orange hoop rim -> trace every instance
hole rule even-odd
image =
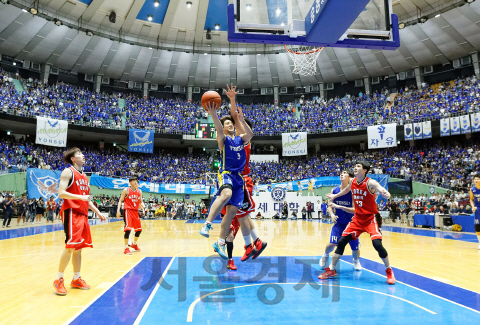
[[[285,44],[284,46],[285,50],[290,53],[298,55],[303,54],[312,54],[322,50],[323,48],[324,47],[320,47],[316,49],[306,52],[295,52],[287,48]]]

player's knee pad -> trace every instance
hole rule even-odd
[[[475,232],[478,232],[476,233],[480,232],[480,224],[475,224]]]
[[[140,235],[142,231],[140,230],[141,231],[136,231],[135,233],[135,237],[137,237],[137,239]]]
[[[385,258],[389,255],[388,254],[386,250],[383,246],[382,241],[381,239],[376,239],[372,241],[372,243],[375,249],[379,254],[379,255],[381,258]]]
[[[338,240],[337,245],[335,252],[335,254],[342,255],[343,255],[346,245],[352,240],[352,236],[350,235],[346,236],[343,236]]]
[[[127,239],[129,238],[131,231],[132,230],[126,230],[124,233],[124,238]]]

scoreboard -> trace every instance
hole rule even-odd
[[[195,133],[195,137],[198,138],[212,139],[216,139],[216,131],[215,127],[213,123],[196,123]]]

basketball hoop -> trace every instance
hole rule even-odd
[[[294,68],[293,73],[305,76],[311,76],[317,74],[316,67],[316,61],[320,53],[323,49],[323,47],[314,47],[299,45],[284,45],[285,49],[287,53],[294,62]]]

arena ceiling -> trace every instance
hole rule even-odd
[[[369,76],[380,77],[391,75],[417,67],[444,64],[476,52],[480,49],[480,1],[458,7],[465,0],[393,0],[393,9],[401,21],[411,24],[400,31],[401,47],[395,51],[387,51],[360,49],[326,48],[318,58],[317,65],[320,73],[312,77],[305,77],[292,74],[293,64],[279,46],[269,46],[231,43],[227,42],[226,21],[226,0],[191,0],[191,7],[187,8],[186,0],[159,0],[158,8],[154,6],[155,0],[39,0],[37,16],[27,11],[38,4],[31,0],[9,0],[10,4],[2,4],[8,0],[0,1],[0,53],[22,60],[27,60],[74,72],[102,76],[125,81],[145,81],[160,85],[197,86],[207,88],[218,88],[232,81],[242,88],[256,88],[278,86],[303,86],[323,82],[344,82]],[[313,0],[293,0],[297,11],[308,10]],[[268,10],[255,10],[251,14],[258,15],[258,19],[268,21]],[[413,24],[419,17],[427,15],[432,18],[422,24]],[[266,4],[281,0],[251,0],[254,5]],[[111,11],[116,12],[116,23],[111,23],[108,17]],[[205,36],[207,27],[211,29],[211,40],[207,40]],[[63,25],[57,27],[55,19],[62,21]],[[86,30],[92,31],[93,36],[87,36]],[[150,22],[147,15],[152,15]]]

